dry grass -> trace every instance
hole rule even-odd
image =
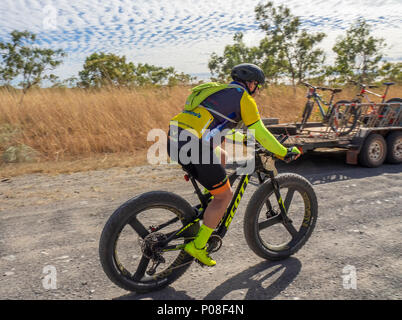
[[[84,90],[60,89],[46,89],[31,91],[24,99],[23,105],[19,105],[20,94],[0,90],[0,152],[2,153],[11,146],[27,146],[36,151],[38,156],[35,162],[30,164],[1,164],[2,176],[6,171],[10,175],[32,172],[65,172],[109,167],[117,165],[133,165],[144,161],[147,145],[146,137],[150,129],[155,128],[167,130],[169,119],[181,110],[189,91],[189,87],[174,87],[170,88],[144,88],[135,90],[121,89],[114,89],[89,92]],[[292,88],[284,86],[275,86],[265,90],[256,98],[262,117],[277,117],[282,122],[293,122],[298,120],[304,107],[306,88],[300,87],[294,92]],[[388,98],[402,96],[402,86],[391,88]],[[346,89],[337,99],[351,98],[356,94],[355,89]],[[101,162],[105,157],[110,160]]]

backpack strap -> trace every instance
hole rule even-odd
[[[233,123],[237,123],[235,124],[239,123],[237,122],[232,119],[230,119],[230,118],[215,110],[211,108],[203,106],[203,105],[198,106],[201,107],[209,111],[210,112],[211,112],[218,115],[219,116]]]
[[[205,106],[201,103],[199,106],[223,118],[230,122],[238,124],[237,123],[239,122],[234,121],[234,120],[211,108]],[[245,88],[239,85],[233,84],[228,84],[226,88],[224,89],[231,88],[236,88],[240,89],[245,90]]]

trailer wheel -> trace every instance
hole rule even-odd
[[[386,139],[387,145],[387,154],[386,161],[389,163],[396,163],[394,164],[402,163],[402,132],[400,131],[393,131],[388,135]]]
[[[382,165],[386,158],[387,154],[387,145],[384,138],[379,134],[370,134],[366,139],[360,152],[359,157],[359,161],[362,166],[371,167],[378,167]]]

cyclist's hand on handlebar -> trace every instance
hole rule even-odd
[[[301,153],[299,149],[298,148],[294,146],[287,149],[287,154],[283,157],[277,157],[287,163],[288,163],[295,160],[299,157],[300,157]]]

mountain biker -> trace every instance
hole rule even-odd
[[[212,94],[202,101],[194,111],[182,111],[171,120],[168,141],[168,153],[171,159],[178,162],[187,170],[191,172],[195,179],[209,191],[213,198],[204,212],[203,222],[195,239],[185,245],[184,250],[203,264],[209,266],[213,266],[217,263],[211,258],[206,250],[206,245],[212,233],[219,223],[233,196],[229,180],[224,167],[220,162],[218,157],[213,150],[217,147],[215,138],[213,143],[210,134],[214,129],[233,128],[241,121],[253,132],[257,141],[265,148],[283,160],[293,160],[300,156],[300,152],[296,147],[286,148],[278,142],[274,136],[268,131],[261,120],[256,103],[253,97],[265,82],[265,76],[263,72],[258,66],[248,63],[243,63],[234,67],[231,72],[232,81],[227,87]],[[188,140],[184,141],[177,139],[177,134],[186,129],[189,138],[196,138],[199,144],[198,155],[191,154],[191,150],[186,154],[191,156],[190,164],[180,159],[178,155]],[[220,158],[224,158],[222,149]]]

